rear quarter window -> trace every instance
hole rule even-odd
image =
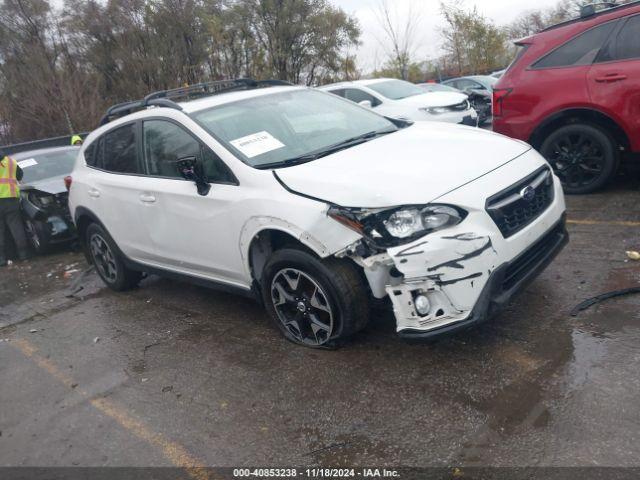
[[[637,58],[640,58],[640,15],[636,15],[628,19],[617,38],[615,52],[615,60],[625,60]]]
[[[533,64],[532,68],[539,69],[588,65],[593,63],[601,49],[609,37],[616,25],[617,21],[612,21],[592,28],[578,35]]]
[[[91,166],[95,167],[95,154],[97,141],[95,141],[85,149],[84,154],[85,161],[88,166]]]

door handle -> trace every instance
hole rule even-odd
[[[88,191],[88,195],[93,198],[96,198],[100,197],[100,191],[94,188],[90,188]]]
[[[156,202],[156,198],[154,195],[150,194],[141,194],[139,198],[144,203],[154,203]]]
[[[608,74],[603,76],[597,77],[596,76],[595,81],[599,83],[609,83],[626,80],[627,76],[623,74]]]

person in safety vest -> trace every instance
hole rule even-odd
[[[74,146],[79,146],[83,144],[83,142],[82,138],[78,135],[73,135],[71,138],[71,145]]]
[[[5,235],[7,226],[12,235],[18,251],[18,256],[21,261],[27,259],[27,244],[21,216],[20,204],[19,200],[20,196],[20,191],[18,181],[22,179],[23,174],[22,170],[16,161],[7,155],[0,148],[0,267],[5,266],[7,262],[5,247]]]

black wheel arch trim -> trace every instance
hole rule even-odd
[[[538,150],[544,141],[543,132],[556,122],[564,120],[569,120],[573,118],[583,120],[589,124],[606,129],[607,133],[613,137],[615,141],[627,151],[631,152],[631,143],[629,133],[611,116],[592,106],[579,106],[575,107],[569,107],[552,113],[537,125],[529,137],[528,142]],[[598,121],[607,123],[607,125],[601,125]]]

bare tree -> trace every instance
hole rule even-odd
[[[418,41],[418,27],[420,20],[420,16],[415,7],[413,2],[410,3],[408,11],[402,16],[397,7],[397,3],[394,3],[394,7],[390,7],[388,0],[380,0],[375,11],[378,22],[384,33],[384,39],[378,39],[387,56],[387,66],[391,66],[391,70],[396,70],[399,77],[403,79],[408,79],[409,75],[409,71]]]
[[[210,80],[251,76],[258,79],[275,77],[295,82],[317,83],[327,79],[352,78],[357,75],[354,58],[349,49],[357,44],[360,32],[356,20],[326,0],[64,0],[63,10],[51,8],[54,0],[0,0],[0,141],[4,144],[93,129],[107,105],[141,97],[152,91]]]

